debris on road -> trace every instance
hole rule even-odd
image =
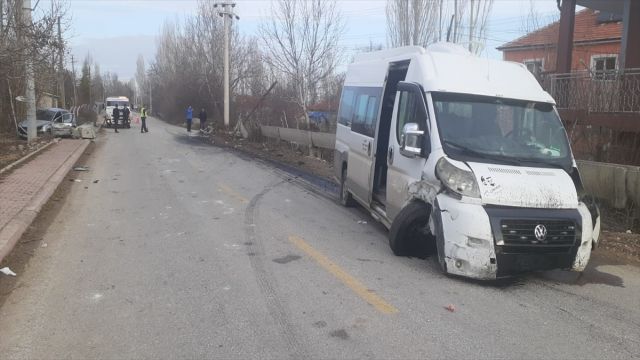
[[[94,180],[93,182],[94,184],[99,182],[99,180]]]
[[[455,306],[452,304],[450,304],[446,306],[445,309],[450,312],[455,312]]]
[[[72,169],[75,171],[89,171],[89,167],[87,166],[77,166]]]
[[[8,267],[5,267],[0,269],[0,272],[8,276],[16,276],[18,275],[14,272]]]
[[[360,220],[356,222],[359,224],[367,224],[367,221],[363,220]]]
[[[80,179],[69,179],[70,182],[82,182],[82,180]]]

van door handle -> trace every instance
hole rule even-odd
[[[371,142],[367,142],[367,153],[369,157],[371,154]]]
[[[388,152],[388,163],[390,166],[393,162],[393,147],[389,147]]]

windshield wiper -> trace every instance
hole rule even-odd
[[[553,161],[549,161],[542,159],[529,158],[519,157],[515,157],[516,160],[522,163],[529,163],[546,165],[552,167],[566,170],[565,166]]]
[[[447,140],[443,140],[443,143],[451,147],[455,148],[464,154],[481,158],[486,159],[498,161],[505,162],[512,165],[521,165],[519,159],[514,158],[497,154],[493,154],[481,152],[472,149],[460,144]]]

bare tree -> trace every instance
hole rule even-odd
[[[146,74],[144,57],[139,53],[136,63],[136,68],[135,79],[137,91],[137,99],[134,99],[134,102],[139,102],[141,105],[144,101],[146,92],[145,90],[148,86],[147,78]]]
[[[434,30],[437,28],[440,5],[439,1],[419,0],[387,0],[387,34],[389,45],[393,47],[412,45],[426,46],[431,43],[437,40],[438,33]]]
[[[6,131],[15,127],[15,117],[21,117],[24,111],[22,105],[13,103],[13,98],[18,94],[24,94],[25,89],[24,66],[24,59],[29,58],[36,75],[35,81],[36,97],[40,98],[44,93],[56,94],[59,90],[58,84],[59,78],[55,65],[59,54],[65,49],[66,45],[62,39],[58,37],[58,19],[66,19],[66,4],[59,0],[53,0],[50,6],[36,6],[37,15],[29,26],[22,22],[23,4],[22,0],[0,0],[0,131]],[[7,117],[14,110],[15,116]]]
[[[426,46],[437,41],[447,41],[455,43],[465,44],[471,53],[480,53],[484,48],[486,41],[486,25],[493,6],[493,0],[387,0],[387,38],[390,46],[398,46],[415,45]]]
[[[319,83],[333,73],[338,62],[339,56],[338,42],[345,29],[345,25],[334,0],[280,0],[272,6],[270,19],[261,24],[260,29],[266,54],[265,61],[277,72],[283,74],[289,78],[289,84],[295,88],[295,97],[307,125],[310,125],[307,111],[309,104],[317,100]]]

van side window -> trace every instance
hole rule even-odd
[[[400,138],[404,125],[408,123],[417,123],[420,130],[426,131],[426,124],[427,116],[424,107],[423,102],[420,98],[421,94],[411,91],[399,91],[400,95],[397,118],[397,124],[396,133],[398,144],[400,144]]]
[[[342,93],[339,111],[338,120],[339,124],[347,126],[351,126],[353,115],[356,96],[355,88],[351,87],[344,87]]]
[[[355,112],[351,129],[353,131],[369,137],[374,137],[377,123],[380,95],[381,89],[377,88],[357,88]]]

